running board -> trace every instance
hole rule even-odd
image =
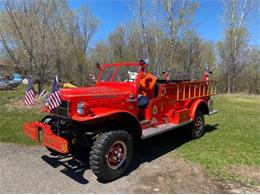
[[[208,115],[210,116],[214,114],[218,113],[218,110],[214,110],[210,112],[209,113]]]
[[[156,127],[151,127],[143,130],[142,133],[142,139],[146,139],[156,135],[161,134],[166,132],[177,128],[183,126],[192,122],[192,120],[190,120],[186,122],[181,124],[170,124],[172,123],[164,124],[160,125]]]

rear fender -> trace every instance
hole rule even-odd
[[[197,100],[191,105],[190,110],[190,118],[191,116],[192,120],[195,120],[196,111],[199,109],[200,110],[205,114],[208,114],[209,112],[208,104],[206,100],[203,99],[199,99]]]

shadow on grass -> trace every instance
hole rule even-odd
[[[192,140],[187,136],[188,126],[159,135],[155,136],[143,141],[137,145],[134,152],[134,156],[131,164],[128,170],[125,174],[125,176],[127,175],[136,169],[143,163],[150,162],[159,157],[172,151],[186,143]],[[88,160],[89,156],[89,152],[86,152],[86,150],[78,150],[79,152],[72,155],[72,154],[64,156],[63,155],[53,156],[48,156],[46,155],[42,156],[42,159],[54,168],[62,166],[64,168],[60,172],[64,174],[77,182],[81,184],[86,184],[90,181],[84,178],[84,174],[85,170],[89,169],[89,164]],[[205,130],[206,134],[218,129],[218,124],[213,125],[206,125]]]
[[[205,132],[208,133],[213,131],[217,129],[218,129],[218,124],[213,124],[215,125],[205,125]]]

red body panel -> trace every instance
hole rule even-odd
[[[180,124],[186,122],[190,120],[190,110],[188,109],[182,109],[184,110],[179,110],[174,113],[174,117],[170,120],[170,122],[176,124]]]
[[[54,134],[51,129],[49,125],[44,124],[40,122],[33,122],[31,123],[24,123],[23,128],[24,134],[26,135],[36,142],[40,142],[39,130],[40,131],[42,131],[43,135],[43,144],[48,147],[52,149],[61,153],[66,154],[69,152],[68,141],[65,139],[61,137]]]
[[[30,137],[33,141],[38,142],[39,142],[38,126],[37,125],[38,122],[34,122],[30,123],[24,123],[23,126],[23,131],[26,136]]]

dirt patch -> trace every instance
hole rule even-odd
[[[142,185],[135,189],[135,193],[223,193],[227,192],[224,185],[219,182],[215,181],[214,179],[209,177],[200,167],[191,163],[188,163],[183,160],[176,157],[171,157],[169,156],[164,158],[163,162],[158,162],[154,165],[152,165],[143,170],[144,175],[141,177]]]
[[[44,103],[44,101],[41,97],[37,96],[35,98],[35,105],[31,106],[26,106],[24,102],[24,97],[18,97],[10,99],[7,104],[5,104],[6,109],[10,111],[17,110],[17,109],[20,110],[25,109],[32,110],[36,112],[39,112],[41,109]]]
[[[227,173],[238,177],[241,178],[241,182],[246,183],[252,183],[260,186],[260,167],[254,166],[231,166],[226,169]]]
[[[198,174],[196,175],[192,174],[187,176],[186,174],[182,179],[178,176],[167,173],[163,175],[162,174],[153,175],[148,177],[146,176],[142,178],[142,185],[135,189],[134,193],[197,193],[226,193],[237,193],[241,194],[246,193],[260,193],[260,187],[256,186],[246,186],[240,183],[232,182],[226,182],[215,180],[206,175],[202,175]]]
[[[225,189],[225,193],[240,194],[259,194],[260,192],[260,187],[258,186],[253,186],[249,187],[248,185],[245,185],[241,183],[234,182],[224,183],[222,181],[222,185],[223,185]]]
[[[135,189],[134,193],[260,193],[260,186],[250,186],[242,183],[234,182],[226,182],[215,179],[211,177],[199,166],[176,157],[170,157],[169,155],[169,160],[166,156],[163,161],[155,164],[151,164],[141,172],[146,173],[141,177],[142,185],[140,185]]]

